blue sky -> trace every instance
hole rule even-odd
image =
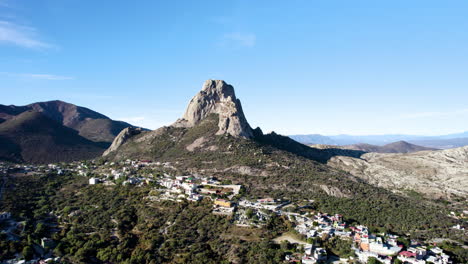
[[[24,105],[32,102],[58,99],[88,107],[111,117],[154,129],[171,123],[182,115],[189,100],[199,90],[206,79],[224,79],[235,87],[249,122],[253,127],[260,126],[265,131],[274,131],[284,134],[311,133],[332,134],[381,134],[396,133],[433,135],[468,131],[468,1],[463,1],[270,1],[126,1],[44,0],[40,1],[0,0],[0,104]]]

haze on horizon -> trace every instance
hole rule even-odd
[[[259,126],[266,132],[273,130],[282,134],[364,135],[388,134],[440,135],[468,131],[468,99],[468,1],[393,1],[385,3],[372,1],[290,1],[286,2],[216,1],[184,1],[178,2],[140,1],[136,4],[123,1],[50,1],[0,0],[0,104],[23,105],[39,101],[61,100],[89,108],[109,116],[151,129],[170,124],[182,115],[191,97],[199,90],[206,79],[222,79],[234,86],[248,120],[253,127]]]

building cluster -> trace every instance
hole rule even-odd
[[[164,175],[155,179],[155,183],[161,188],[158,188],[159,194],[158,196],[150,196],[149,199],[154,200],[166,200],[181,201],[185,199],[191,201],[197,202],[202,200],[205,197],[213,200],[213,213],[224,215],[232,215],[236,205],[231,201],[233,197],[239,194],[242,185],[232,185],[223,184],[216,179],[217,178],[193,175],[183,176],[171,176],[165,173]]]
[[[447,255],[439,247],[427,247],[413,241],[410,246],[403,250],[404,246],[397,242],[398,236],[390,234],[382,234],[378,236],[369,232],[368,228],[362,225],[354,226],[348,226],[339,214],[331,215],[319,213],[309,217],[293,213],[281,212],[285,215],[288,215],[291,221],[296,223],[295,230],[300,234],[308,238],[320,237],[323,239],[328,239],[335,236],[339,236],[342,239],[354,241],[352,247],[359,262],[363,263],[367,263],[371,257],[375,258],[382,263],[389,264],[398,259],[404,263],[424,264],[428,263],[441,264],[445,264],[452,263]],[[326,253],[322,248],[314,246],[310,244],[306,244],[304,253],[302,257],[302,263],[317,263],[327,258]]]
[[[442,248],[436,247],[429,247],[421,245],[416,243],[409,247],[404,251],[399,252],[397,258],[405,263],[418,264],[424,264],[428,263],[439,264],[443,264],[452,263],[449,256],[443,252]]]
[[[241,199],[238,204],[238,208],[234,217],[234,223],[238,226],[245,226],[243,227],[251,226],[260,227],[264,225],[270,217],[270,213],[273,212],[277,214],[281,213],[281,208],[290,204],[290,202],[277,199],[269,198],[262,198],[255,201],[250,201],[245,199]]]
[[[171,169],[172,164],[159,162],[126,160],[118,163],[110,162],[100,166],[93,163],[76,162],[65,164],[52,164],[39,166],[27,165],[12,165],[0,163],[0,176],[14,173],[29,175],[52,172],[62,174],[68,171],[87,177],[90,185],[100,184],[111,185],[119,184],[140,186],[145,185],[151,185],[152,189],[146,199],[152,201],[170,200],[179,202],[187,200],[197,202],[207,198],[213,201],[213,214],[233,216],[232,220],[237,226],[254,227],[262,227],[274,214],[286,217],[294,224],[294,230],[309,241],[319,237],[324,240],[336,237],[345,240],[352,241],[352,249],[357,257],[353,259],[365,264],[372,257],[385,264],[389,264],[398,259],[404,263],[423,264],[421,263],[446,264],[452,263],[448,255],[440,248],[421,245],[412,240],[411,246],[405,247],[397,242],[398,236],[390,234],[372,234],[364,225],[350,226],[343,220],[343,216],[339,214],[332,215],[310,211],[306,215],[301,210],[309,206],[298,207],[290,201],[270,198],[265,198],[254,200],[238,199],[242,185],[224,184],[215,178],[197,175],[186,175],[174,176],[164,173],[165,169]],[[309,264],[330,261],[330,257],[324,248],[311,244],[305,244],[303,253],[296,256],[290,255],[286,256],[286,262],[300,262]],[[43,238],[40,245],[44,248],[51,248],[54,242],[49,238]],[[0,212],[0,221],[10,221],[12,215],[8,212]],[[460,217],[460,214],[452,213],[453,217]],[[463,229],[460,225],[452,228]],[[296,213],[298,208],[301,213]]]
[[[338,214],[334,215],[330,215],[322,213],[318,213],[310,217],[304,216],[297,213],[291,213],[283,212],[288,216],[291,221],[296,222],[295,230],[300,234],[308,238],[318,237],[322,237],[327,236],[327,237],[338,236],[348,238],[350,237],[351,233],[350,231],[345,231],[346,225],[343,221],[342,216]]]

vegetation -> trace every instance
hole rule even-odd
[[[212,202],[205,200],[199,203],[181,202],[145,202],[144,198],[150,191],[151,187],[136,187],[120,186],[108,187],[99,185],[91,186],[86,184],[86,178],[70,174],[62,175],[50,174],[39,176],[26,176],[14,179],[14,187],[5,192],[5,209],[14,212],[14,217],[25,221],[26,227],[18,242],[6,242],[6,239],[0,239],[0,250],[7,253],[1,255],[0,260],[12,258],[14,252],[22,252],[29,258],[38,253],[34,251],[34,245],[39,244],[42,237],[52,237],[56,244],[53,251],[57,256],[62,256],[65,263],[104,263],[108,262],[119,263],[229,263],[235,260],[245,263],[279,263],[288,249],[281,249],[280,245],[272,244],[271,239],[288,228],[284,219],[274,215],[253,239],[239,236],[239,233],[252,232],[250,228],[239,228],[242,232],[232,232],[233,225],[228,217],[212,215]],[[56,214],[58,219],[50,216],[49,212]],[[58,223],[61,229],[55,229]]]
[[[332,152],[318,151],[276,134],[263,135],[259,129],[255,129],[255,140],[238,139],[227,135],[216,135],[218,120],[214,113],[192,129],[168,127],[155,132],[142,133],[120,148],[118,153],[112,159],[134,158],[176,162],[178,173],[192,172],[202,170],[224,180],[230,180],[234,183],[240,183],[246,186],[246,195],[255,198],[268,196],[278,198],[286,198],[294,201],[315,200],[316,209],[324,212],[344,214],[347,221],[354,222],[400,234],[411,233],[412,237],[424,239],[439,237],[449,237],[459,240],[465,239],[458,233],[454,232],[449,228],[457,222],[448,216],[447,207],[441,204],[427,203],[416,197],[404,197],[378,187],[373,186],[344,172],[335,170],[321,163],[333,156]],[[188,151],[186,147],[203,136],[204,142],[194,152]],[[247,170],[240,171],[243,167]]]

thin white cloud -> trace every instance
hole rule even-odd
[[[49,74],[44,74],[24,73],[16,73],[4,72],[0,72],[0,74],[5,75],[16,77],[19,77],[25,79],[31,79],[50,80],[70,80],[74,79],[74,77],[68,76],[59,75]]]
[[[37,79],[50,80],[70,80],[74,79],[74,77],[57,75],[47,74],[22,74],[22,76],[29,78]]]
[[[232,33],[225,34],[223,37],[223,43],[227,44],[229,43],[233,43],[233,44],[245,47],[251,47],[255,46],[256,42],[256,35],[252,33],[251,33],[232,32]]]
[[[53,45],[44,42],[38,39],[37,29],[36,28],[19,25],[8,21],[0,20],[0,44],[14,45],[26,48],[35,49],[45,49],[53,47]]]

